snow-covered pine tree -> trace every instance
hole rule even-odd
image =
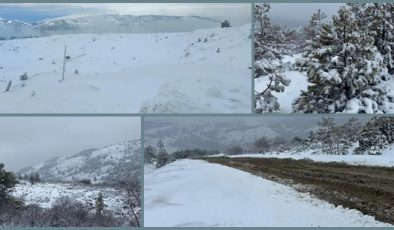
[[[293,105],[294,112],[314,113],[312,112],[325,113],[345,112],[362,113],[371,113],[384,112],[392,107],[391,103],[391,99],[386,96],[387,88],[377,86],[387,70],[384,65],[383,60],[377,49],[374,45],[374,40],[363,27],[359,27],[359,22],[349,7],[342,7],[338,12],[338,14],[333,16],[333,22],[330,24],[323,24],[321,33],[313,41],[306,56],[307,70],[308,80],[310,84],[306,91],[302,91],[301,95]]]
[[[317,140],[316,139],[316,134],[315,132],[311,130],[309,133],[308,137],[306,138],[302,144],[303,151],[304,150],[310,149],[314,150],[319,148],[320,146]]]
[[[13,198],[10,194],[11,191],[15,186],[18,182],[14,174],[5,170],[4,168],[4,164],[0,162],[0,210],[5,207],[6,207],[11,203],[15,202]]]
[[[97,216],[101,216],[102,213],[104,209],[104,203],[103,196],[101,192],[99,192],[97,197],[96,200],[95,204],[96,214]]]
[[[323,20],[327,17],[324,12],[321,11],[321,9],[318,9],[318,11],[312,14],[311,19],[310,17],[309,23],[304,29],[305,40],[308,41],[308,40],[312,40],[318,35],[319,35],[322,29]]]
[[[378,128],[382,134],[386,137],[388,145],[389,144],[393,144],[394,142],[394,117],[390,116],[382,116],[384,117],[379,117],[375,118],[374,125],[374,126],[378,127]]]
[[[363,4],[361,10],[359,4],[349,4],[352,9],[358,9],[362,18],[363,25],[368,31],[370,35],[374,37],[374,44],[382,55],[384,63],[386,66],[390,74],[394,74],[394,3],[369,3],[367,4]]]
[[[320,146],[320,148],[324,154],[333,154],[337,153],[334,150],[335,138],[333,134],[334,134],[335,123],[333,118],[331,117],[322,117],[322,120],[318,123],[319,127],[317,131],[315,132],[314,136],[317,146]]]
[[[333,135],[334,149],[335,154],[340,155],[344,155],[349,153],[349,149],[357,142],[361,129],[361,125],[355,117],[351,117],[344,125],[334,127],[332,134]]]
[[[147,164],[154,164],[155,160],[155,149],[151,146],[149,146],[144,149],[144,163]]]
[[[363,154],[378,155],[382,154],[383,150],[387,147],[389,143],[387,138],[385,134],[381,132],[381,129],[378,124],[380,123],[379,118],[375,117],[368,121],[367,123],[363,128],[360,134],[359,141],[358,140],[359,145],[355,150],[355,154]]]
[[[343,133],[349,143],[348,143],[349,145],[353,144],[357,141],[362,128],[362,126],[361,124],[356,117],[351,117],[345,124],[341,126],[342,128],[341,132]]]
[[[156,163],[156,168],[158,168],[162,167],[170,162],[170,156],[167,152],[165,148],[164,144],[161,139],[160,139],[157,145]]]
[[[276,97],[272,93],[273,91],[278,92],[283,92],[286,86],[290,85],[290,80],[283,74],[282,67],[282,53],[284,52],[283,45],[284,35],[283,30],[280,26],[272,24],[267,14],[270,9],[270,5],[266,3],[261,4],[255,4],[255,60],[255,78],[264,78],[268,79],[268,83],[265,89],[260,92],[255,92],[256,100],[256,111],[259,113],[279,111],[280,107]]]
[[[303,38],[304,42],[301,46],[305,56],[306,54],[307,56],[311,48],[314,48],[311,44],[316,37],[321,33],[323,25],[323,20],[327,17],[324,12],[322,12],[320,8],[318,11],[312,14],[312,15],[309,21],[309,24],[303,28]],[[303,72],[307,70],[307,62],[306,64],[307,58],[303,57],[305,58],[300,58],[296,60],[295,65],[298,70]]]
[[[303,31],[301,31],[293,29],[284,29],[284,35],[285,39],[284,42],[284,46],[287,51],[286,53],[286,51],[282,54],[287,55],[292,55],[297,53],[301,53],[304,51],[305,47],[305,40]]]

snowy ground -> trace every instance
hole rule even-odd
[[[144,215],[146,227],[183,226],[240,226],[244,227],[253,226],[309,227],[314,226],[358,226],[389,226],[388,224],[377,222],[373,217],[364,215],[358,211],[335,206],[315,198],[308,194],[298,192],[290,187],[257,177],[245,172],[224,166],[209,163],[197,160],[180,160],[156,170],[150,169],[145,172],[145,209]]]
[[[250,62],[250,24],[240,27],[206,29],[180,33],[126,34],[94,34],[64,35],[36,38],[0,41],[0,101],[2,113],[84,113],[88,112],[115,113],[145,112],[172,113],[225,113],[249,113],[251,105]],[[71,57],[66,63],[65,81],[58,82],[62,77],[63,54],[65,45],[67,45],[67,55]],[[23,83],[19,80],[19,76],[26,72],[29,79]],[[12,84],[9,92],[3,93],[10,79]]]
[[[354,165],[382,166],[385,167],[394,167],[394,148],[384,150],[383,155],[355,155],[351,154],[347,155],[318,154],[313,154],[314,151],[310,150],[304,151],[303,152],[287,151],[280,153],[273,152],[265,154],[243,154],[230,156],[228,157],[235,158],[240,157],[263,158],[291,158],[297,160],[303,159],[307,159],[312,160],[318,162],[339,162]]]
[[[277,97],[280,105],[280,109],[282,113],[289,113],[293,112],[292,105],[295,99],[299,97],[302,90],[306,90],[308,85],[307,76],[303,73],[296,71],[285,71],[284,74],[287,78],[291,80],[290,85],[286,87],[284,92],[279,93],[277,92],[273,92],[273,95]],[[255,80],[255,90],[258,92],[262,92],[267,86],[269,79],[267,78],[259,78]],[[298,54],[293,56],[284,56],[283,62],[291,65],[295,63],[296,59],[302,55]]]
[[[23,181],[15,187],[15,191],[11,194],[14,196],[22,199],[27,204],[37,204],[43,208],[50,208],[57,199],[61,197],[68,197],[73,200],[81,202],[90,206],[92,211],[94,211],[95,201],[99,192],[102,192],[105,206],[105,210],[111,211],[117,215],[127,215],[127,211],[123,208],[126,202],[122,192],[112,188],[102,188],[85,186],[73,184],[59,183],[37,183],[33,185],[25,181]]]

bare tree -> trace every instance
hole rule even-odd
[[[127,195],[127,199],[126,200],[129,207],[133,216],[133,218],[130,223],[132,226],[139,227],[141,226],[140,220],[142,203],[141,194],[141,190],[140,185],[137,184],[139,183],[129,183],[122,181],[118,184],[123,188]]]

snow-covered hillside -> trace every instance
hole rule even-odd
[[[145,176],[145,207],[144,212],[145,226],[150,227],[178,226],[189,227],[193,226],[204,227],[230,226],[234,227],[239,226],[272,227],[276,226],[297,227],[338,226],[342,227],[383,226],[391,226],[377,221],[373,217],[364,215],[359,211],[347,209],[340,206],[336,207],[324,201],[319,200],[306,193],[300,193],[290,187],[280,184],[228,167],[195,160],[179,160],[156,170],[149,169]]]
[[[153,15],[131,15],[109,14],[99,14],[95,15],[73,15],[59,18],[49,19],[34,23],[30,23],[14,20],[9,20],[0,18],[0,39],[21,38],[39,36],[44,36],[64,34],[97,33],[147,33],[170,32],[181,32],[192,31],[197,29],[217,27],[221,23],[213,19],[194,16],[175,16]]]
[[[63,35],[35,38],[0,41],[0,52],[2,57],[0,61],[0,112],[5,113],[115,113],[145,112],[158,113],[231,113],[249,113],[251,108],[250,81],[251,71],[250,24],[242,27],[204,29],[190,32],[137,34],[85,34]],[[64,48],[67,44],[67,55],[65,81],[60,81],[62,77]],[[28,80],[20,81],[20,75],[27,73]],[[12,82],[10,90],[4,93],[10,80]]]
[[[51,159],[36,166],[23,169],[18,172],[21,174],[28,174],[32,172],[38,172],[42,180],[47,181],[78,182],[82,180],[89,180],[93,183],[119,183],[117,182],[133,179],[140,179],[141,175],[139,175],[141,164],[140,140],[133,141],[129,141],[104,147],[99,149],[88,149],[76,154],[64,157],[58,157]]]
[[[22,200],[27,204],[36,204],[43,208],[50,208],[60,197],[68,197],[75,201],[77,201],[86,204],[90,207],[90,211],[94,212],[95,208],[95,202],[100,191],[103,195],[103,199],[105,205],[104,209],[109,210],[115,214],[120,216],[125,215],[130,215],[129,211],[125,206],[126,201],[125,197],[128,197],[121,191],[113,188],[105,187],[98,187],[78,185],[74,184],[52,183],[37,183],[32,185],[26,181],[21,181],[21,183],[17,185],[15,189],[12,193],[12,195]]]

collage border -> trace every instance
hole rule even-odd
[[[141,194],[142,198],[141,227],[105,227],[104,229],[114,230],[119,229],[175,229],[179,230],[188,229],[210,229],[214,227],[144,227],[144,184],[145,180],[144,165],[144,148],[145,142],[144,129],[146,118],[150,119],[156,117],[220,117],[248,117],[253,118],[257,117],[264,118],[268,118],[274,116],[279,116],[284,117],[289,116],[293,117],[302,116],[330,116],[334,117],[345,116],[351,117],[352,116],[358,117],[365,116],[394,116],[394,114],[328,114],[311,114],[289,113],[273,113],[257,114],[255,108],[254,81],[254,74],[255,68],[254,63],[255,59],[254,28],[254,4],[258,2],[275,3],[366,3],[394,3],[394,0],[311,0],[269,0],[265,1],[247,0],[174,0],[167,1],[163,0],[145,0],[147,1],[138,0],[67,0],[0,0],[0,3],[10,3],[14,4],[23,3],[90,3],[159,3],[163,4],[170,3],[209,3],[250,4],[251,8],[251,62],[251,112],[249,113],[157,113],[48,113],[0,113],[0,118],[5,117],[97,117],[127,117],[140,118],[141,144]],[[344,227],[219,227],[223,229],[243,229],[248,228],[255,229],[259,228],[280,230],[285,229],[303,229],[303,228],[324,230],[329,229],[341,229]],[[346,227],[346,230],[374,229],[393,230],[393,227]],[[59,227],[62,229],[103,229],[100,227]],[[54,227],[34,227],[31,229],[39,229],[48,230],[59,229]],[[21,227],[6,227],[2,229],[11,229],[22,230],[27,228]]]

